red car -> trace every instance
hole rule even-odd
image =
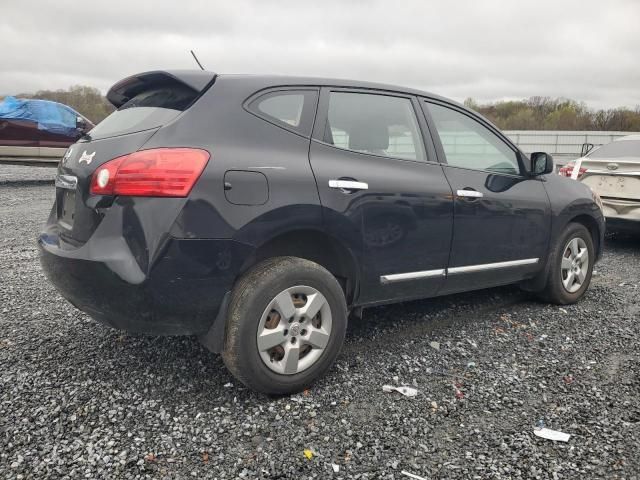
[[[18,99],[14,97],[6,97],[0,104],[0,163],[39,165],[55,165],[63,155],[68,146],[74,143],[85,133],[95,126],[92,122],[68,106],[55,102],[44,100],[36,100]]]

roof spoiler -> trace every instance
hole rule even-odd
[[[119,81],[110,88],[107,94],[108,101],[117,108],[120,107],[133,97],[142,92],[151,88],[175,85],[180,85],[189,87],[198,93],[202,93],[215,81],[217,74],[213,72],[194,70],[172,70],[170,71],[152,71],[136,74]]]

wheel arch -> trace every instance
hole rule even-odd
[[[587,214],[580,214],[571,218],[567,223],[568,226],[571,223],[575,223],[583,225],[589,232],[592,238],[594,249],[596,253],[596,257],[600,257],[601,247],[601,235],[600,228],[597,221],[591,216]]]
[[[556,248],[557,243],[565,230],[572,223],[576,223],[586,227],[591,236],[597,260],[600,256],[602,251],[603,236],[604,232],[602,232],[598,222],[594,217],[586,213],[577,213],[572,216],[566,216],[566,221],[557,223],[552,235],[549,252]],[[523,289],[527,291],[534,292],[540,291],[546,285],[550,267],[550,262],[554,257],[549,254],[540,273],[533,278],[525,281],[520,284]]]
[[[321,230],[306,228],[292,230],[273,236],[258,246],[251,257],[244,265],[241,273],[243,273],[254,265],[266,259],[279,256],[293,256],[312,261],[324,267],[336,277],[344,290],[347,305],[351,306],[357,297],[360,278],[360,274],[354,253],[340,241]]]

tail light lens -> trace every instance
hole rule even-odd
[[[111,160],[100,166],[93,174],[90,186],[90,193],[96,195],[143,196],[158,197],[184,197],[188,195],[205,167],[210,157],[206,150],[187,148],[160,148],[140,151]]]
[[[566,165],[560,168],[559,171],[559,175],[570,178],[572,175],[573,171],[575,167],[575,162],[571,162]],[[587,169],[588,168],[580,167],[578,171],[577,179],[579,179],[586,173]]]

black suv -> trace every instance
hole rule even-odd
[[[584,184],[554,175],[551,156],[539,152],[527,157],[483,117],[453,102],[425,92],[362,82],[292,77],[221,75],[202,71],[155,71],[127,77],[109,89],[108,98],[118,109],[65,152],[56,177],[56,202],[39,241],[42,264],[50,280],[68,300],[100,322],[120,329],[157,334],[196,334],[211,351],[221,352],[227,367],[245,384],[264,393],[280,394],[302,390],[331,366],[342,345],[349,313],[359,316],[363,307],[514,283],[560,305],[577,301],[588,287],[594,263],[602,253],[604,221],[599,198]]]

